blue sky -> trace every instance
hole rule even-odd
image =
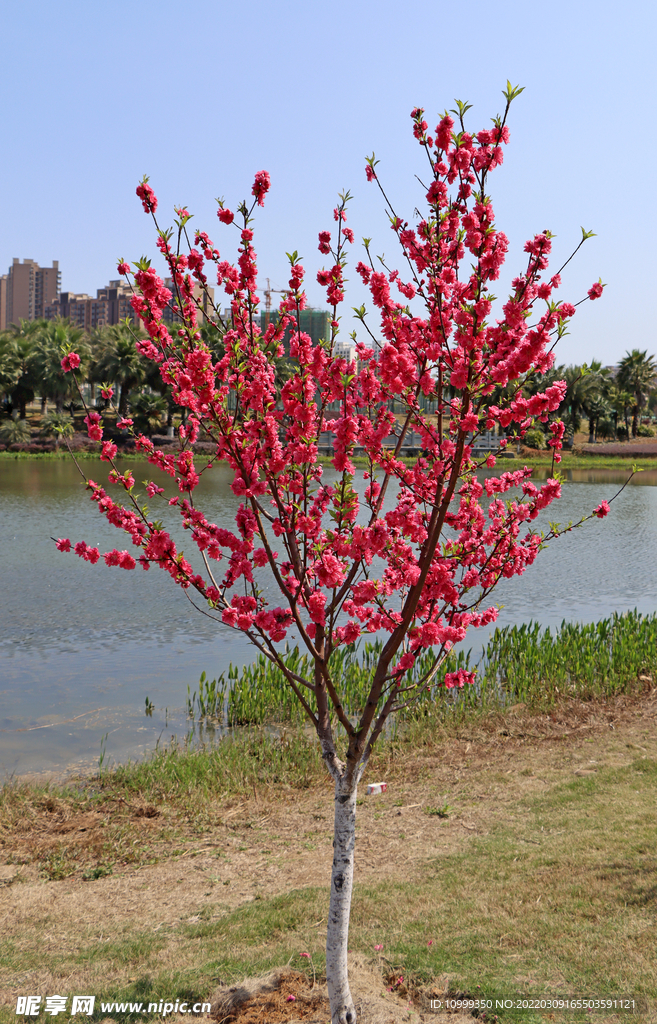
[[[185,203],[224,254],[232,256],[235,232],[217,222],[215,197],[223,196],[230,207],[249,194],[254,174],[265,167],[272,175],[272,190],[255,224],[260,274],[281,289],[287,282],[285,251],[296,249],[305,257],[310,302],[322,305],[324,292],[313,280],[323,260],[317,250],[317,231],[331,227],[336,192],[348,187],[354,195],[348,219],[358,239],[364,235],[393,262],[393,240],[378,193],[364,178],[364,156],[374,150],[381,163],[377,169],[399,212],[410,219],[423,194],[413,175],[425,173],[422,153],[411,135],[410,109],[425,106],[430,124],[457,97],[473,103],[469,124],[477,131],[502,109],[506,79],[526,87],[510,111],[511,140],[503,165],[489,179],[498,225],[512,241],[505,282],[521,268],[524,239],[547,227],[556,234],[554,268],[579,241],[581,225],[596,232],[565,276],[561,296],[576,302],[599,276],[609,285],[602,300],[582,306],[558,352],[558,362],[617,361],[629,347],[657,351],[653,314],[657,207],[649,187],[656,154],[654,49],[657,17],[654,5],[570,0],[537,5],[515,2],[430,3],[351,0],[235,4],[206,0],[187,5],[164,0],[103,5],[75,0],[37,0],[24,4],[6,4],[3,13],[3,158],[0,164],[0,273],[17,257],[60,262],[63,290],[93,293],[115,276],[116,258],[155,254],[154,233],[133,190],[146,172],[159,198],[162,224],[171,223],[173,204]],[[343,323],[350,328],[349,308],[365,298],[352,269]]]

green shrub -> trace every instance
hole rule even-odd
[[[6,444],[17,444],[29,442],[31,438],[31,429],[28,421],[12,417],[12,419],[4,421],[0,427],[0,439]]]
[[[67,438],[72,436],[74,432],[73,423],[70,416],[64,413],[53,412],[43,418],[40,432],[43,436],[55,438],[56,444],[58,446],[62,438]]]
[[[535,449],[542,450],[546,448],[546,443],[544,431],[538,427],[533,427],[528,429],[524,438],[524,444],[529,447]]]

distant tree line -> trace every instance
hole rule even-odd
[[[556,415],[566,424],[566,436],[570,438],[587,426],[590,444],[598,440],[621,440],[642,435],[651,436],[654,432],[650,424],[641,422],[657,412],[657,361],[645,351],[634,349],[627,352],[616,367],[604,367],[596,359],[589,365],[557,365],[547,374],[538,377],[526,385],[527,396],[544,390],[546,385],[558,380],[566,380],[567,388],[565,398]],[[542,425],[537,423],[534,429],[539,429]]]
[[[142,357],[135,346],[138,335],[133,324],[121,323],[87,333],[66,319],[21,321],[0,333],[0,399],[3,419],[0,423],[0,439],[6,441],[28,440],[27,406],[38,398],[41,404],[41,429],[44,436],[54,436],[57,442],[72,431],[72,418],[80,402],[71,375],[62,371],[61,360],[64,352],[73,348],[81,357],[80,377],[86,381],[90,403],[100,408],[108,406],[100,393],[100,385],[111,384],[115,390],[115,401],[119,414],[132,416],[138,429],[150,435],[172,425],[177,408],[169,387],[163,383],[156,364]],[[555,416],[563,420],[570,439],[587,424],[590,441],[624,439],[654,432],[651,426],[641,421],[657,411],[657,361],[645,351],[634,349],[627,352],[616,368],[603,367],[598,360],[587,366],[556,366],[547,374],[526,380],[523,390],[527,397],[543,390],[556,380],[566,380],[568,386],[565,399]],[[200,332],[218,360],[223,354],[222,334],[214,323],[204,323]],[[527,433],[526,442],[535,447],[545,447],[544,425],[537,421]],[[290,357],[281,358],[277,376],[279,389],[292,371]],[[493,394],[490,403],[497,403],[502,396]]]
[[[41,405],[41,425],[44,436],[54,436],[58,439],[72,432],[72,417],[80,407],[80,399],[71,375],[64,372],[61,365],[63,354],[72,349],[81,356],[80,377],[88,387],[89,402],[102,409],[110,404],[101,397],[100,386],[110,383],[115,389],[114,400],[122,416],[130,414],[141,431],[151,434],[172,424],[177,407],[170,390],[161,379],[157,365],[141,356],[136,346],[139,335],[133,324],[123,323],[109,326],[87,333],[66,319],[22,321],[0,333],[0,395],[3,420],[0,429],[3,441],[29,440],[30,430],[27,420],[27,406],[38,398]],[[201,328],[209,341],[213,342],[217,357],[223,354],[216,329]]]

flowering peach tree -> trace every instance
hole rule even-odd
[[[465,128],[466,104],[444,115],[431,133],[422,109],[412,110],[413,133],[426,158],[425,211],[411,222],[399,215],[381,184],[374,155],[366,160],[365,175],[381,191],[400,252],[400,270],[373,256],[369,239],[355,269],[369,291],[377,317],[358,307],[351,363],[337,353],[347,257],[355,238],[347,223],[348,193],[340,196],[331,228],[319,232],[319,249],[327,263],[317,274],[332,311],[330,340],[315,344],[300,328],[305,272],[297,252],[290,255],[290,283],[276,318],[263,329],[259,308],[253,219],[271,186],[267,171],[256,173],[251,199],[233,211],[219,200],[219,222],[240,231],[237,265],[224,258],[206,232],[189,228],[190,212],[177,208],[176,229],[159,229],[155,193],[145,178],[136,191],[152,219],[173,286],[169,290],[147,260],[117,266],[134,287],[132,304],[148,335],[136,341],[141,354],[154,362],[186,416],[175,451],[162,450],[122,418],[149,464],[175,480],[179,494],[167,502],[156,479],[146,483],[147,498],[164,506],[156,515],[135,492],[134,478],[116,463],[117,446],[104,438],[100,413],[87,409],[88,434],[100,444],[113,490],[88,479],[88,493],[106,519],[130,537],[129,549],[104,552],[79,540],[74,551],[89,562],[166,572],[216,622],[241,633],[282,671],[317,733],[326,766],[335,783],[335,835],[327,942],[327,973],[333,1024],[354,1024],[356,1016],[347,978],[347,941],[353,876],[357,785],[390,715],[409,706],[428,685],[458,688],[473,683],[472,672],[444,672],[445,656],[470,628],[493,623],[498,612],[486,602],[499,581],[524,573],[548,537],[535,528],[536,519],[561,493],[556,476],[537,487],[525,466],[493,474],[510,429],[521,437],[535,418],[547,423],[564,398],[565,381],[525,398],[528,379],[551,369],[553,344],[564,332],[576,306],[556,298],[561,275],[548,273],[551,233],[543,230],[526,243],[523,265],[500,309],[490,292],[507,256],[508,238],[497,228],[487,188],[489,174],[503,162],[509,105],[519,91],[508,86],[504,113],[476,135]],[[385,637],[367,698],[359,714],[348,713],[332,664],[334,652],[370,633]],[[241,499],[233,530],[210,522],[194,496],[200,479],[221,462],[231,467],[233,493]],[[200,333],[198,296],[213,278],[229,297],[229,319],[214,311],[225,354],[215,358]],[[314,670],[306,677],[289,669],[281,646],[291,630],[308,653]],[[165,513],[179,516],[199,552],[191,565],[160,518]],[[287,337],[295,370],[278,391],[275,369]],[[326,482],[318,451],[323,432],[332,432],[331,481]],[[478,457],[477,440],[485,430],[496,433],[498,450]],[[559,462],[564,426],[550,422],[553,463]],[[412,460],[401,458],[411,432],[421,438],[421,455]],[[275,583],[276,600],[270,600],[261,585],[265,571]],[[173,326],[165,326],[163,311],[172,304],[180,316]],[[364,482],[354,486],[356,453],[362,458]],[[80,359],[70,351],[62,366],[74,374]],[[200,432],[213,446],[209,456],[196,448]],[[598,298],[603,286],[594,283],[588,298]],[[591,515],[604,516],[609,508],[604,501]],[[71,550],[71,541],[59,539],[59,550]]]

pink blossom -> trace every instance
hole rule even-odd
[[[447,689],[456,688],[463,688],[464,685],[473,685],[475,677],[475,671],[468,671],[461,669],[455,672],[445,673],[444,680],[444,684]]]
[[[597,282],[599,283],[594,283],[588,291],[588,296],[592,301],[602,296],[603,290],[603,286],[601,282]]]
[[[64,552],[69,552],[71,549],[71,541],[68,539],[64,539],[60,538],[55,542],[58,550]]]
[[[326,254],[330,253],[331,247],[331,235],[330,231],[320,231],[319,234],[319,244],[318,248],[321,253]]]
[[[147,183],[149,179],[145,178],[136,189],[136,193],[142,201],[143,208],[146,213],[156,213],[158,202],[151,186]]]
[[[120,261],[117,266],[117,272],[122,276],[128,275],[130,271],[130,267],[128,263],[124,261]]]
[[[253,558],[254,564],[259,567],[263,567],[267,564],[268,560],[267,552],[264,548],[260,548],[254,551]]]
[[[234,215],[228,208],[220,207],[217,212],[217,215],[221,222],[225,224],[231,224],[234,219]]]
[[[599,518],[603,518],[609,513],[610,509],[609,503],[605,499],[595,508],[593,514]]]
[[[559,320],[563,320],[571,317],[575,314],[576,310],[574,305],[570,303],[566,302],[562,302],[559,306],[557,313]]]
[[[116,457],[118,450],[115,443],[108,441],[102,443],[101,456],[101,461],[108,461],[112,460]]]
[[[87,432],[90,439],[101,442],[103,433],[101,425],[101,418],[99,413],[91,411],[90,410],[84,420],[84,421],[87,426]]]
[[[311,618],[313,622],[319,625],[324,625],[325,621],[325,614],[324,610],[326,601],[326,596],[323,592],[318,590],[312,594],[308,601],[308,607]]]
[[[258,205],[264,206],[264,197],[269,190],[271,185],[271,181],[269,173],[263,169],[255,175],[255,180],[252,189],[252,194],[257,200]]]
[[[330,587],[335,587],[341,584],[344,579],[344,568],[336,557],[329,552],[325,552],[322,556],[321,560],[316,570],[318,579],[323,586]]]
[[[454,126],[453,118],[446,114],[441,120],[435,131],[435,144],[437,149],[447,150],[450,145],[452,137],[452,130]]]
[[[81,361],[80,356],[74,352],[69,352],[61,361],[61,365],[64,372],[69,372],[78,368]]]

